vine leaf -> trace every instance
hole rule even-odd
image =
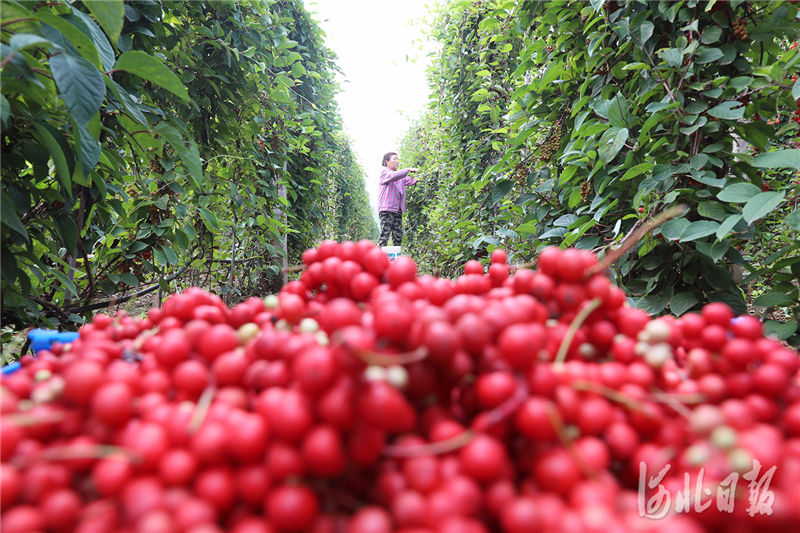
[[[753,161],[753,165],[760,168],[791,168],[796,170],[800,170],[800,149],[788,149],[760,154],[755,157]]]
[[[604,133],[600,141],[600,146],[599,153],[601,161],[605,164],[607,164],[614,159],[624,145],[628,138],[629,133],[627,128],[622,128],[612,127]]]
[[[791,213],[784,219],[784,223],[793,229],[800,231],[800,208]]]
[[[495,204],[504,198],[513,187],[514,183],[512,180],[504,179],[496,183],[492,192],[492,203]]]
[[[118,41],[123,25],[125,12],[123,0],[84,0],[84,3],[106,33],[113,44]]]
[[[760,193],[748,201],[745,205],[743,211],[744,220],[749,224],[756,220],[763,218],[771,212],[781,204],[785,196],[785,191],[772,191]]]
[[[698,303],[697,297],[693,293],[687,292],[682,293],[678,293],[671,299],[669,304],[670,310],[675,316],[680,316],[685,313]]]
[[[748,182],[743,182],[730,185],[721,191],[717,196],[721,201],[735,203],[743,203],[747,202],[755,196],[760,193],[760,188]]]
[[[744,117],[745,106],[739,102],[734,100],[735,101],[727,101],[712,108],[708,112],[709,115],[716,118],[727,120],[738,120]]]
[[[764,336],[773,336],[780,340],[784,340],[792,336],[798,327],[797,321],[790,321],[783,323],[774,320],[770,320],[764,323]]]
[[[97,164],[100,158],[102,152],[100,144],[85,125],[79,126],[80,136],[80,158],[83,174],[87,177]]]
[[[680,242],[687,242],[699,239],[716,233],[716,232],[719,227],[719,223],[713,221],[703,220],[692,222],[684,228],[680,235]]]
[[[53,160],[57,175],[64,191],[71,191],[72,187],[72,183],[71,179],[74,163],[70,166],[69,162],[74,160],[72,152],[65,153],[57,136],[61,136],[63,141],[63,135],[48,124],[33,123],[36,130],[34,136],[38,138],[39,142],[46,147],[50,155]]]
[[[156,58],[141,51],[130,51],[122,54],[117,60],[114,70],[121,70],[129,72],[145,79],[168,90],[186,102],[195,105],[193,101],[189,96],[185,86],[175,74],[166,66]]]
[[[86,125],[99,110],[102,104],[105,94],[105,85],[101,75],[97,68],[84,58],[63,53],[51,57],[50,65],[54,80],[70,111],[80,127]]]

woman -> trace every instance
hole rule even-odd
[[[403,233],[402,222],[402,214],[406,209],[406,186],[416,184],[419,178],[410,178],[407,174],[418,172],[419,168],[407,168],[398,171],[399,161],[397,153],[389,152],[383,156],[382,165],[384,169],[381,173],[379,183],[379,200],[378,205],[381,230],[379,241],[379,247],[387,246],[390,234],[391,234],[393,246],[401,246]]]

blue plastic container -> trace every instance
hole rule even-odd
[[[49,349],[54,343],[59,342],[63,344],[71,343],[78,338],[79,333],[75,332],[60,332],[53,330],[47,330],[38,328],[29,332],[28,337],[31,343],[30,347],[34,354],[38,354],[42,350]],[[13,362],[3,366],[0,370],[0,375],[6,375],[11,374],[20,369],[21,367],[19,362]]]
[[[51,347],[53,343],[59,342],[63,344],[70,343],[77,339],[80,333],[75,332],[60,332],[52,330],[38,329],[38,328],[29,332],[28,337],[31,342],[31,349],[36,355],[40,351]]]

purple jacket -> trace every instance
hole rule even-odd
[[[416,184],[419,179],[408,177],[409,169],[404,169],[393,172],[389,168],[384,168],[380,175],[378,211],[402,212],[406,212],[406,186]]]

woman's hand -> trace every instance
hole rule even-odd
[[[419,171],[419,169],[415,167],[411,168],[408,168],[409,172],[415,173]]]

